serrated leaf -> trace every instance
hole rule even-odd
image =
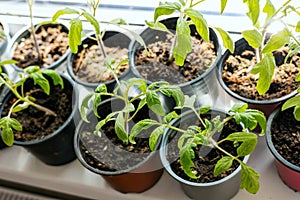
[[[291,35],[291,34],[287,29],[283,29],[283,30],[277,33],[272,35],[270,39],[263,49],[262,52],[262,53],[266,54],[267,53],[272,53],[273,51],[278,49],[288,43],[289,43]]]
[[[42,73],[47,75],[53,80],[53,84],[56,85],[60,85],[63,90],[64,86],[64,83],[62,77],[54,70],[46,69],[42,71]]]
[[[263,9],[263,12],[267,14],[267,16],[266,21],[270,19],[276,11],[275,7],[274,6],[270,0],[266,0],[266,3]]]
[[[176,11],[176,10],[180,11],[181,7],[180,4],[176,3],[168,2],[164,2],[166,3],[160,3],[158,7],[155,9],[154,14],[154,22],[156,22],[159,17],[165,15],[170,15]]]
[[[209,35],[209,30],[208,25],[202,14],[196,10],[190,8],[186,8],[184,12],[190,17],[193,22],[195,26],[197,31],[204,41],[205,40],[207,42],[210,40]]]
[[[233,158],[229,156],[225,156],[221,158],[216,164],[214,170],[214,175],[217,176],[219,175],[228,169],[232,166]]]
[[[269,90],[274,72],[276,64],[275,63],[275,59],[272,53],[267,53],[269,54],[265,54],[265,55],[261,61],[254,66],[251,72],[251,73],[255,74],[259,74],[259,77],[257,83],[257,90],[260,95],[264,94],[265,93]]]
[[[165,112],[162,106],[162,104],[159,98],[158,94],[152,91],[148,91],[146,94],[146,98],[147,104],[149,108],[150,109],[155,113],[161,116],[164,116],[165,114]]]
[[[129,139],[130,143],[135,144],[135,137],[142,131],[148,129],[153,126],[156,125],[160,125],[157,121],[150,119],[145,119],[143,120],[142,120],[135,124],[132,128],[130,132],[130,134]]]
[[[252,30],[246,30],[242,32],[243,37],[246,39],[250,46],[252,46],[254,48],[259,48],[262,44],[263,38],[261,34],[258,30],[254,29]]]
[[[255,170],[248,166],[244,164],[241,164],[242,168],[241,177],[241,183],[240,188],[242,189],[246,189],[249,193],[256,194],[260,187],[259,180],[260,176]]]
[[[37,85],[41,87],[44,92],[48,95],[50,94],[50,85],[48,81],[42,74],[38,73],[32,73],[31,75],[30,73],[30,78],[32,78],[34,82],[34,85]]]
[[[184,95],[185,99],[184,102],[184,106],[182,107],[189,108],[194,108],[195,101],[196,99],[196,95],[191,96],[191,97],[187,95]]]
[[[84,97],[81,104],[80,109],[81,118],[86,122],[88,123],[89,122],[86,116],[86,111],[89,107],[89,101],[94,95],[94,93],[90,93]]]
[[[95,17],[88,12],[84,11],[82,14],[89,23],[90,21],[90,23],[94,28],[97,35],[98,35],[102,34],[100,32],[100,27],[99,23]]]
[[[127,133],[125,129],[125,121],[124,116],[122,112],[120,112],[117,116],[115,124],[115,131],[117,135],[118,138],[124,142],[128,142],[128,137]]]
[[[193,138],[191,138],[187,140],[187,141],[180,150],[180,163],[186,175],[187,175],[191,178],[198,178],[197,173],[191,169],[194,167],[193,159],[195,158],[195,154],[192,148],[196,146],[195,145],[193,142]]]
[[[230,51],[232,54],[234,51],[234,47],[235,49],[234,43],[229,34],[221,28],[217,27],[214,28],[219,32],[219,33],[223,41],[224,47]]]
[[[219,132],[222,131],[223,127],[223,123],[221,121],[220,116],[216,116],[216,117],[212,119],[212,121],[214,125],[214,126]]]
[[[76,18],[70,21],[70,30],[68,35],[69,43],[70,50],[75,54],[78,52],[78,47],[81,43],[81,39],[82,27],[82,21],[80,19]]]
[[[163,126],[160,126],[154,129],[151,134],[149,140],[149,144],[151,152],[152,151],[154,151],[156,146],[157,146],[157,143],[160,136],[163,135],[164,131],[167,127],[166,125],[161,125]]]
[[[14,141],[14,137],[13,130],[14,129],[18,131],[22,131],[22,125],[16,119],[5,116],[6,117],[2,117],[0,120],[1,136],[4,143],[8,146],[12,146]]]
[[[65,8],[60,10],[59,10],[53,15],[52,20],[53,21],[55,22],[60,16],[68,14],[75,14],[79,15],[80,14],[77,10],[69,8]]]
[[[193,139],[195,137],[194,128],[193,130],[192,128],[187,130],[183,133],[185,134],[182,134],[178,140],[177,147],[178,145],[178,149],[182,149],[185,144],[186,140],[189,139]]]

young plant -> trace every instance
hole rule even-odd
[[[210,40],[209,35],[209,28],[207,22],[201,13],[194,8],[198,5],[206,0],[200,0],[196,1],[192,0],[178,0],[178,2],[160,2],[154,13],[154,21],[152,22],[146,21],[146,24],[151,28],[167,32],[172,35],[173,39],[169,57],[170,61],[174,58],[177,65],[182,66],[187,55],[192,49],[192,41],[190,33],[190,25],[195,25],[197,31],[200,35],[204,41],[208,42]],[[170,15],[176,12],[180,14],[177,22],[175,34],[171,33],[166,27],[166,26],[157,20],[162,16]],[[233,42],[228,33],[219,27],[214,27],[220,34],[224,42],[224,46],[232,52],[234,51],[234,46]],[[225,7],[225,6],[221,10],[221,14]]]
[[[253,25],[253,29],[249,30],[246,30],[242,32],[243,37],[248,41],[249,45],[256,49],[257,60],[257,64],[253,67],[251,73],[259,75],[257,83],[257,90],[260,95],[264,94],[269,90],[276,65],[274,56],[272,52],[280,48],[285,45],[290,44],[291,50],[289,54],[286,59],[299,51],[299,48],[294,50],[295,45],[299,47],[300,40],[295,37],[295,33],[300,31],[300,21],[295,20],[295,24],[288,23],[288,18],[294,14],[300,16],[300,7],[295,7],[291,4],[292,0],[286,0],[279,8],[275,8],[275,7],[270,0],[265,1],[262,11],[260,11],[260,0],[244,0],[244,3],[246,3],[249,9],[247,15],[250,19]],[[275,33],[274,32],[268,41],[268,28],[276,22],[279,22],[282,26],[281,30]],[[261,26],[259,22],[259,18],[262,13],[266,15],[265,19]]]
[[[10,146],[13,144],[14,138],[13,130],[22,131],[22,127],[21,123],[14,118],[10,117],[12,113],[16,113],[23,110],[29,108],[27,107],[32,106],[44,112],[48,115],[56,116],[55,112],[45,107],[35,103],[35,98],[31,96],[35,92],[34,90],[24,93],[24,87],[25,82],[29,79],[33,80],[34,84],[40,86],[43,91],[48,95],[50,94],[50,86],[49,82],[44,75],[46,75],[53,80],[54,85],[59,85],[63,88],[64,87],[62,78],[58,73],[53,70],[47,69],[42,70],[37,66],[30,66],[25,68],[23,73],[19,75],[20,80],[16,83],[15,83],[9,78],[7,74],[3,73],[1,68],[0,70],[1,74],[0,79],[0,86],[4,85],[14,94],[17,99],[11,107],[7,116],[1,117],[0,122],[0,128],[2,131],[1,136],[6,145]],[[0,62],[0,66],[7,64],[15,64],[17,62],[10,60]]]
[[[97,123],[94,133],[97,134],[103,125],[104,125],[109,121],[115,121],[115,130],[117,137],[125,143],[132,141],[133,140],[129,140],[130,134],[129,136],[128,124],[144,106],[146,106],[155,113],[160,116],[164,116],[166,114],[161,101],[159,97],[160,93],[172,98],[176,101],[176,106],[183,106],[184,96],[181,90],[177,87],[172,86],[165,82],[155,82],[148,86],[145,80],[136,78],[132,78],[126,81],[119,81],[116,72],[117,68],[128,60],[125,60],[115,65],[115,59],[108,57],[105,61],[105,65],[113,74],[117,82],[117,86],[113,93],[107,92],[106,84],[99,84],[95,91],[87,95],[83,100],[82,104],[80,108],[81,114],[82,119],[87,122],[86,112],[89,107],[90,100],[92,100],[93,110],[95,116],[99,117],[97,109],[98,105],[101,101],[103,96],[114,97],[119,99],[124,102],[124,106],[122,110],[115,111],[108,115]],[[135,88],[139,88],[140,93],[134,96],[130,96],[130,90]],[[134,106],[133,102],[139,102],[137,107]]]
[[[134,138],[143,130],[153,126],[158,126],[152,133],[150,139],[151,149],[154,148],[158,137],[164,133],[166,128],[174,130],[181,135],[178,141],[178,145],[180,158],[180,163],[185,173],[191,178],[200,178],[194,168],[194,164],[193,160],[197,154],[194,147],[199,146],[197,145],[207,146],[218,149],[225,154],[216,164],[214,170],[214,175],[216,176],[222,173],[231,167],[234,160],[240,164],[242,169],[241,176],[241,188],[245,188],[249,193],[256,193],[259,189],[259,174],[249,166],[242,162],[242,158],[252,153],[256,146],[257,142],[257,135],[254,133],[248,132],[248,130],[254,130],[258,124],[261,128],[261,135],[265,135],[266,123],[266,119],[263,113],[256,110],[248,109],[248,105],[244,103],[235,104],[228,112],[228,116],[221,120],[220,116],[216,116],[210,120],[201,117],[210,110],[210,106],[204,106],[197,110],[194,106],[196,96],[189,97],[185,95],[185,101],[182,107],[190,109],[194,112],[201,124],[200,127],[196,124],[189,126],[186,130],[170,125],[170,121],[178,116],[174,111],[165,116],[162,123],[158,122],[154,120],[146,119],[139,122],[132,128],[129,140],[134,144]],[[237,125],[241,124],[243,127],[243,131],[232,133],[225,138],[217,142],[213,137],[216,133],[221,132],[228,122],[234,120]],[[221,147],[220,144],[226,141],[230,141],[233,142],[233,146],[231,146],[237,150],[237,155],[232,155]]]

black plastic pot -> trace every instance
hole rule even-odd
[[[273,111],[269,117],[267,124],[266,139],[268,147],[273,156],[274,156],[278,174],[284,183],[291,188],[296,191],[300,191],[300,166],[296,166],[296,165],[286,160],[276,149],[272,140],[272,132],[271,130],[274,125],[274,123],[280,123],[276,120],[279,118],[279,114],[282,112],[288,112],[292,113],[294,111],[291,109],[285,111],[281,111],[281,106],[279,107]],[[299,122],[298,122],[293,118],[295,120],[295,124],[299,124]],[[283,124],[281,124],[281,126],[286,126]]]
[[[90,158],[84,155],[82,151],[81,146],[88,147],[89,142],[85,142],[81,139],[84,132],[89,132],[93,133],[97,124],[99,119],[95,117],[92,111],[90,111],[87,117],[90,122],[91,123],[87,123],[81,120],[77,127],[74,140],[74,146],[76,154],[79,160],[84,167],[94,173],[101,175],[110,186],[116,190],[123,193],[139,193],[144,191],[152,187],[160,178],[163,172],[163,169],[159,157],[158,151],[155,151],[148,153],[144,160],[136,165],[132,165],[127,169],[116,169],[105,171],[100,169],[95,166],[100,166],[104,164],[116,168],[112,163],[108,164],[100,160],[96,155]],[[107,114],[107,110],[111,110],[116,111],[122,108],[123,102],[116,98],[112,98],[104,101],[100,103],[98,107],[98,111],[101,116],[101,119],[104,119]],[[117,146],[115,146],[114,158],[118,157],[123,158],[127,157],[131,154],[135,154],[132,152],[126,151]],[[108,156],[108,152],[104,149],[96,149],[97,152],[101,152],[101,155]],[[101,133],[101,141],[108,139],[105,133]],[[94,160],[94,166],[91,165],[86,161],[91,159]]]
[[[213,105],[218,95],[218,90],[216,86],[217,83],[215,79],[216,73],[217,64],[221,57],[221,49],[218,38],[214,30],[210,28],[210,39],[214,44],[217,56],[215,61],[202,75],[197,78],[185,83],[180,84],[176,85],[181,88],[184,93],[185,94],[190,96],[195,95],[197,96],[196,104],[200,106],[201,105]],[[154,30],[150,28],[146,28],[140,35],[143,39],[146,45],[159,41],[165,41],[167,33],[162,31]],[[137,41],[133,41],[130,46],[129,57],[129,61],[132,72],[134,76],[139,78],[143,78],[138,71],[135,66],[136,52],[145,48]],[[168,29],[173,33],[176,29],[177,17],[166,19],[161,21],[161,23],[165,24]],[[195,35],[196,31],[195,26],[190,26],[191,30],[191,35]],[[147,83],[149,84],[153,83],[147,79]]]
[[[241,165],[232,173],[224,178],[217,181],[212,182],[208,183],[199,183],[193,182],[186,180],[179,176],[172,170],[170,162],[174,162],[177,158],[173,161],[169,161],[166,157],[168,153],[169,149],[169,145],[177,145],[177,140],[173,139],[176,134],[176,131],[169,129],[167,129],[163,137],[161,146],[160,151],[160,157],[162,162],[165,169],[172,178],[178,182],[186,195],[193,199],[201,200],[205,199],[214,200],[227,200],[233,198],[238,192],[240,188],[241,179]],[[178,127],[184,126],[184,124],[190,125],[191,121],[195,120],[195,115],[192,111],[188,111],[183,113],[180,117],[172,121],[171,125]],[[219,116],[224,117],[227,115],[224,112],[215,110],[208,112],[213,116],[221,115]],[[246,163],[249,157],[250,156],[245,156],[242,162]]]
[[[128,47],[131,41],[131,37],[125,33],[114,30],[106,30],[103,39],[104,46],[111,47],[119,47],[128,49]],[[75,58],[76,54],[71,53],[68,57],[67,66],[67,70],[72,79],[77,83],[81,85],[82,85],[88,89],[92,89],[93,90],[97,87],[99,83],[96,83],[86,82],[77,77],[74,73],[73,68],[73,62]],[[78,48],[78,52],[82,51],[84,45],[92,46],[93,45],[97,45],[97,41],[91,38],[91,37],[95,38],[95,34],[91,32],[88,36],[83,39],[82,43]],[[116,83],[115,79],[105,82],[109,92],[112,92],[116,84]],[[128,69],[120,75],[119,79],[123,79],[124,80],[128,78],[126,78],[130,73],[130,69]]]
[[[16,44],[18,44],[21,40],[22,38],[26,38],[30,37],[30,26],[25,26],[16,33],[12,38],[10,43],[8,47],[9,53],[9,58],[12,58],[15,50],[16,48]],[[60,57],[60,58],[49,66],[46,68],[51,69],[55,69],[62,65],[66,60],[70,52],[69,49]],[[67,33],[69,32],[69,29],[63,24],[44,24],[40,26],[49,27],[56,27],[59,25],[63,27],[63,29],[61,29]],[[23,69],[14,64],[10,65],[18,72],[22,72],[23,70]],[[34,25],[37,26],[38,24]]]
[[[2,25],[5,36],[5,38],[2,38],[0,42],[0,59],[5,52],[7,48],[10,38],[9,31],[9,27],[7,23],[5,23],[4,19],[0,19],[0,24]]]
[[[24,142],[15,140],[14,145],[22,146],[40,160],[46,164],[51,165],[61,165],[73,161],[76,157],[75,152],[73,147],[74,135],[76,127],[79,118],[78,101],[79,103],[78,94],[78,89],[74,85],[74,84],[68,76],[61,74],[64,82],[64,90],[71,90],[73,95],[72,96],[72,105],[73,109],[70,115],[60,128],[51,134],[41,139],[33,141]],[[13,97],[12,92],[8,92],[4,100],[3,105]],[[0,113],[2,113],[3,107],[0,108]]]
[[[228,94],[236,100],[248,103],[250,109],[251,108],[256,109],[261,111],[266,115],[264,116],[268,117],[276,107],[291,97],[296,95],[297,91],[295,91],[289,94],[276,99],[268,100],[257,100],[249,99],[239,95],[228,88],[228,87],[224,82],[222,78],[222,73],[224,66],[224,64],[231,53],[228,49],[223,55],[220,61],[217,73],[217,78],[221,86],[225,91]],[[253,51],[253,49],[247,42],[244,38],[242,38],[235,43],[235,50],[234,55],[238,55],[244,51],[245,50],[249,50]]]

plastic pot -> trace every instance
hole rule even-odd
[[[220,179],[220,180],[207,183],[200,183],[192,182],[181,177],[176,174],[171,167],[171,163],[176,161],[177,157],[174,160],[170,161],[167,157],[169,150],[170,145],[177,145],[177,140],[174,139],[174,137],[177,133],[175,130],[167,129],[163,137],[161,146],[160,151],[160,157],[162,162],[165,169],[171,177],[179,183],[184,193],[192,199],[201,200],[205,199],[214,200],[227,200],[232,198],[239,192],[241,181],[241,165],[232,173],[224,178]],[[190,124],[195,118],[195,113],[188,111],[183,113],[180,117],[172,121],[171,125],[178,127],[185,126],[185,124],[192,125]],[[213,110],[208,113],[214,116],[220,115],[221,117],[225,117],[226,115],[223,111]],[[248,161],[249,155],[244,157],[243,162],[245,163]],[[179,151],[178,154],[179,157]]]
[[[14,144],[23,147],[44,163],[50,165],[62,165],[74,160],[76,157],[75,152],[73,147],[74,135],[76,127],[76,120],[77,122],[79,117],[78,102],[79,102],[78,95],[78,89],[74,85],[70,78],[63,74],[60,74],[63,79],[64,83],[64,90],[72,91],[72,111],[66,121],[55,131],[49,135],[41,139],[30,141],[19,141],[15,139]],[[7,102],[13,97],[13,93],[9,91],[5,97],[3,105]],[[3,106],[0,107],[0,112],[2,114]],[[52,84],[50,81],[50,86]]]
[[[163,169],[159,157],[158,151],[154,151],[147,154],[146,158],[141,162],[126,169],[103,170],[94,166],[95,165],[101,165],[98,163],[106,164],[110,166],[115,168],[112,163],[107,164],[107,163],[99,158],[94,154],[92,158],[86,156],[82,151],[81,146],[88,147],[89,142],[85,142],[81,139],[83,135],[86,131],[93,133],[98,120],[94,115],[92,111],[90,111],[87,117],[90,122],[91,123],[87,123],[81,120],[77,127],[74,140],[74,146],[76,154],[79,160],[84,167],[92,172],[101,176],[111,187],[120,192],[125,193],[139,193],[149,189],[159,180],[163,172]],[[107,114],[105,109],[112,110],[117,110],[122,107],[123,103],[119,100],[115,98],[111,98],[104,101],[100,103],[98,107],[98,111],[101,116],[101,119],[104,119]],[[129,154],[133,154],[133,152],[126,151],[113,144],[110,144],[116,149],[114,155],[113,153],[115,159],[127,158]],[[105,157],[109,156],[110,151],[100,147],[94,150]],[[99,143],[104,143],[103,140],[108,140],[110,141],[104,133],[101,133],[101,139],[99,139]],[[91,159],[95,160],[94,165],[92,165],[86,161]],[[96,139],[92,140],[95,141]]]
[[[26,38],[30,37],[30,26],[25,26],[16,33],[12,38],[10,43],[8,47],[9,53],[9,57],[12,58],[13,58],[14,52],[16,48],[16,45],[20,42],[22,38]],[[68,50],[57,60],[47,67],[49,69],[55,69],[62,65],[66,60],[70,51],[69,52],[69,47]],[[53,27],[62,26],[62,30],[67,33],[69,32],[69,29],[63,24],[44,24],[40,26],[42,26],[46,28],[49,27]],[[23,69],[14,64],[10,65],[18,72],[22,72],[23,70]],[[34,25],[37,26],[38,26],[38,24]]]
[[[3,86],[1,86],[0,89],[0,105],[1,105],[6,92],[7,92],[7,88],[6,88]],[[8,146],[3,142],[1,135],[0,136],[0,149],[2,149],[6,147]],[[0,66],[1,69],[2,67],[2,73],[6,73],[7,75],[7,70],[2,66]]]
[[[233,99],[247,103],[249,106],[249,108],[256,109],[262,111],[265,115],[267,117],[271,114],[274,109],[283,102],[293,96],[296,95],[297,91],[296,90],[293,92],[279,98],[268,100],[255,100],[246,98],[230,90],[223,80],[222,77],[222,73],[224,66],[224,64],[228,58],[231,53],[228,49],[223,55],[220,61],[219,66],[217,72],[217,78],[221,86],[226,93],[230,95]],[[235,43],[235,50],[234,55],[238,55],[242,53],[245,50],[249,50],[253,51],[253,49],[244,38],[242,38]]]
[[[216,60],[212,64],[203,74],[196,78],[190,81],[176,85],[176,86],[180,87],[184,94],[191,96],[196,95],[197,97],[196,104],[200,106],[201,105],[213,105],[218,95],[218,91],[217,87],[215,87],[217,83],[215,79],[216,73],[217,64],[221,57],[221,49],[218,38],[214,30],[210,28],[210,40],[214,43],[216,55]],[[167,37],[167,33],[162,31],[154,30],[150,28],[145,28],[140,35],[143,39],[146,45],[156,42],[161,41],[165,41]],[[135,77],[142,78],[144,79],[137,69],[135,65],[136,56],[136,52],[145,48],[137,41],[133,41],[130,46],[129,57],[129,61],[132,72]],[[170,18],[160,21],[172,32],[176,30],[177,17]],[[191,35],[195,36],[196,30],[195,26],[190,26],[191,30]],[[148,84],[153,83],[149,80],[146,80]]]
[[[272,137],[272,131],[271,129],[275,122],[276,123],[278,124],[277,120],[281,112],[293,112],[293,110],[281,111],[281,107],[279,107],[273,111],[268,120],[267,124],[266,139],[268,147],[273,156],[274,156],[278,174],[284,183],[292,189],[296,191],[300,191],[300,166],[298,166],[286,160],[276,149],[273,142]],[[300,124],[293,117],[291,118],[294,119],[296,124]],[[284,124],[281,125],[284,126]]]
[[[127,34],[126,33],[115,30],[106,30],[102,39],[105,47],[119,47],[128,49],[128,47],[131,41],[131,37]],[[82,85],[88,89],[92,89],[93,90],[98,86],[99,82],[97,83],[87,82],[82,80],[77,76],[75,74],[73,70],[74,66],[74,64],[73,64],[76,54],[72,53],[70,53],[68,57],[67,66],[67,70],[72,79],[77,83],[81,85]],[[84,44],[85,45],[91,46],[93,45],[97,45],[97,41],[91,38],[95,38],[95,33],[93,32],[86,37],[82,40],[82,44],[78,47],[78,52],[82,52]],[[108,91],[112,92],[116,84],[116,82],[114,78],[113,80],[107,81],[105,83],[108,89]],[[119,78],[124,80],[130,73],[130,69],[128,69],[120,75]]]
[[[8,24],[4,22],[4,19],[0,19],[0,24],[2,25],[5,36],[5,38],[2,38],[0,42],[0,59],[5,52],[7,48],[10,38],[9,32],[9,28]]]

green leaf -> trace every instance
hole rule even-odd
[[[225,156],[221,158],[217,163],[214,169],[214,175],[217,176],[219,175],[228,169],[232,166],[233,158],[229,156]]]
[[[255,170],[248,166],[243,163],[242,165],[241,163],[242,168],[241,179],[241,183],[240,188],[242,189],[246,189],[249,193],[256,194],[260,187],[259,180],[260,176]]]
[[[283,30],[275,34],[273,34],[268,42],[265,46],[262,51],[262,53],[272,53],[273,51],[278,49],[288,43],[289,43],[291,35],[291,34],[288,29],[283,29]]]
[[[89,21],[94,28],[97,35],[98,35],[102,34],[100,32],[100,27],[99,23],[95,17],[88,12],[85,11],[81,14],[87,19],[85,20]]]
[[[122,110],[122,112],[126,112],[127,113],[135,111],[135,108],[133,104],[131,103],[127,104]]]
[[[151,22],[146,20],[145,22],[149,28],[150,27],[152,29],[162,31],[167,32],[172,35],[173,35],[173,33],[169,31],[167,27],[162,23],[157,21],[158,22]]]
[[[28,102],[24,102],[21,104],[19,104],[13,108],[12,112],[15,112],[13,113],[21,111],[28,108],[29,107],[29,103]]]
[[[210,111],[211,107],[209,106],[203,106],[201,107],[200,107],[199,112],[200,116],[202,114],[208,113],[206,112]]]
[[[156,146],[157,146],[157,142],[160,136],[163,135],[164,131],[167,127],[166,125],[161,125],[163,126],[160,126],[154,129],[151,134],[149,140],[149,144],[151,152],[152,151],[154,151]]]
[[[124,19],[120,18],[116,18],[110,21],[112,24],[124,25],[128,25],[128,24]]]
[[[232,112],[236,112],[240,113],[245,112],[248,107],[248,104],[246,103],[235,103],[229,111],[229,113]]]
[[[173,86],[168,86],[160,88],[160,92],[165,95],[169,97],[172,97],[175,101],[176,105],[174,105],[178,108],[181,108],[184,104],[184,102],[185,98],[183,93],[181,89],[179,87]]]
[[[42,73],[47,75],[53,80],[53,84],[56,85],[60,85],[63,90],[64,86],[64,83],[62,77],[54,70],[46,69],[42,71]]]
[[[174,57],[177,65],[182,66],[188,53],[191,52],[192,48],[192,41],[190,35],[190,29],[188,24],[182,17],[178,18],[176,29],[177,33],[176,43],[172,51]]]
[[[221,0],[221,12],[220,12],[222,15],[227,4],[227,0]]]
[[[119,139],[123,141],[124,142],[128,142],[128,137],[127,133],[125,129],[125,121],[124,117],[123,112],[120,112],[117,116],[115,124],[115,131]]]
[[[151,90],[155,89],[159,87],[165,86],[169,86],[169,83],[165,81],[159,81],[157,82],[151,83],[148,87],[149,90]]]
[[[265,54],[265,55],[261,61],[254,66],[251,72],[254,74],[259,74],[259,77],[257,83],[257,90],[260,95],[264,94],[265,93],[269,90],[274,72],[275,66],[276,66],[274,57],[272,53],[267,53],[269,54]]]
[[[106,116],[106,118],[98,122],[95,128],[94,133],[94,134],[98,135],[100,134],[98,134],[100,130],[108,121],[115,120],[115,118],[112,118],[118,113],[120,112],[113,112]]]
[[[185,98],[183,107],[188,108],[194,108],[195,101],[196,99],[196,95],[191,96],[191,97],[187,95],[184,95]]]
[[[295,96],[293,97],[288,100],[283,104],[282,109],[283,111],[290,108],[294,107],[294,116],[296,120],[300,121],[300,96]]]
[[[191,178],[198,178],[197,173],[197,172],[192,170],[192,169],[194,166],[193,159],[195,158],[195,154],[192,148],[196,146],[195,145],[193,141],[193,138],[189,138],[191,139],[188,139],[184,146],[180,149],[180,163],[186,175],[187,175]]]
[[[296,32],[300,32],[300,21],[298,21],[295,29]]]
[[[98,93],[107,93],[107,88],[105,84],[103,83],[101,83],[96,87],[95,92]]]
[[[30,78],[32,78],[34,82],[34,85],[39,85],[48,96],[50,93],[50,85],[47,79],[40,73],[32,73],[30,76]]]
[[[197,31],[202,38],[207,42],[210,40],[209,35],[209,30],[208,25],[206,21],[201,13],[193,9],[187,8],[184,12],[190,17],[193,22],[195,26]]]
[[[251,20],[254,26],[257,22],[259,17],[260,11],[260,9],[259,0],[247,0],[248,7],[249,11],[247,14],[248,16]]]
[[[100,117],[98,113],[98,106],[101,101],[102,101],[101,96],[102,95],[98,93],[94,93],[93,109],[93,111],[96,117],[100,118]]]
[[[162,106],[162,104],[159,98],[158,94],[152,91],[148,91],[146,95],[146,98],[147,104],[149,108],[150,109],[155,113],[161,116],[164,116],[165,114],[165,112]]]
[[[150,119],[146,119],[142,120],[135,124],[131,130],[129,138],[130,143],[135,144],[135,138],[141,131],[146,130],[155,125],[160,125],[157,121]]]
[[[82,103],[80,107],[80,111],[81,117],[84,121],[88,123],[89,122],[86,116],[86,111],[89,107],[89,101],[94,95],[94,93],[90,93],[84,97],[82,101]]]
[[[147,90],[147,84],[145,80],[144,79],[136,78],[130,78],[127,82],[131,85],[137,86],[137,87],[141,92],[145,93]]]
[[[214,125],[215,128],[220,132],[221,132],[224,126],[220,119],[220,116],[216,116],[216,117],[212,119],[212,121]]]
[[[169,113],[163,118],[163,123],[167,124],[171,122],[171,120],[172,120],[179,117],[179,115],[175,112],[177,111],[173,111]]]
[[[270,0],[266,0],[266,3],[263,9],[263,12],[267,14],[267,16],[266,21],[270,19],[276,11],[275,7],[274,6]]]
[[[257,135],[253,133],[243,132],[237,132],[229,135],[226,139],[227,140],[235,142],[242,142],[238,148],[237,149],[238,156],[245,156],[251,154],[255,148],[257,144]]]
[[[30,67],[26,67],[24,70],[24,73],[30,75],[34,73],[41,73],[41,70],[39,66],[28,66]]]
[[[219,33],[223,41],[224,46],[227,50],[228,48],[230,52],[233,53],[234,51],[234,43],[229,34],[221,28],[218,27],[214,27]]]
[[[11,146],[13,145],[14,139],[13,129],[18,131],[22,131],[22,125],[16,119],[5,116],[0,119],[0,127],[2,132],[1,134],[3,141],[6,145]]]
[[[6,65],[9,64],[7,65],[12,64],[17,64],[18,62],[19,61],[11,60],[4,60],[0,62],[0,66]]]
[[[180,11],[181,7],[181,5],[177,3],[167,2],[163,3],[160,3],[158,7],[155,9],[154,14],[154,22],[156,22],[159,17],[165,15],[170,15],[176,11]]]
[[[76,18],[70,21],[70,30],[68,35],[69,41],[69,46],[72,53],[76,54],[78,51],[78,47],[81,43],[81,39],[82,27],[82,21],[80,19]]]
[[[184,6],[186,5],[185,0],[179,0],[179,1],[183,7]]]
[[[55,22],[61,15],[70,14],[75,14],[79,15],[80,14],[77,10],[69,8],[65,8],[60,10],[59,10],[53,15],[52,20],[53,21]]]
[[[246,30],[242,32],[243,37],[246,39],[250,46],[252,46],[254,48],[259,48],[262,44],[263,38],[261,34],[258,30],[254,29],[255,30]]]
[[[190,128],[183,133],[185,134],[182,134],[178,140],[178,144],[177,145],[179,149],[182,149],[184,147],[185,143],[186,140],[195,138],[195,134],[194,130],[197,128],[194,127],[192,128]],[[194,142],[193,140],[193,144],[194,146]]]

